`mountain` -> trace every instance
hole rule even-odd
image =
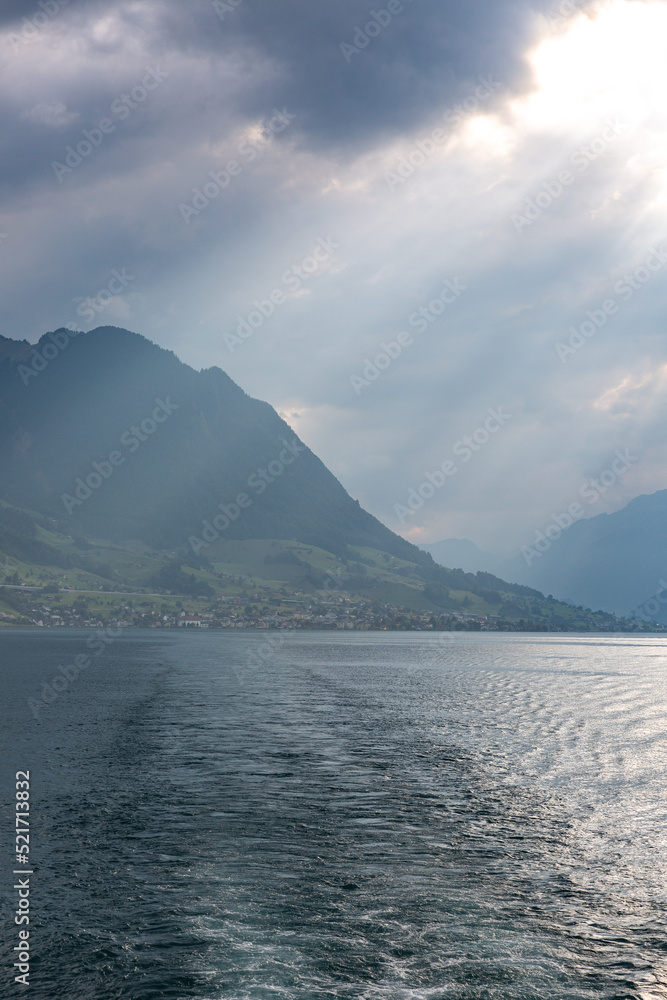
[[[536,544],[527,545],[514,555],[499,557],[483,553],[471,542],[448,540],[425,547],[438,562],[444,562],[453,553],[460,552],[467,557],[466,568],[492,571],[510,580],[539,590],[575,606],[583,606],[625,616],[636,614],[641,619],[667,623],[667,593],[662,601],[667,579],[667,489],[648,495],[637,496],[623,509],[611,514],[604,513],[575,522],[556,536],[555,527],[549,540],[542,534]]]
[[[8,359],[19,362],[31,359],[31,345],[26,341],[13,341],[0,335],[0,362]]]
[[[175,355],[124,329],[102,328],[74,337],[66,330],[43,336],[32,353],[30,366],[8,356],[7,341],[1,346],[6,358],[0,365],[0,461],[3,471],[1,497],[15,506],[32,508],[54,519],[59,528],[116,540],[138,539],[154,547],[174,548],[216,533],[227,538],[291,537],[337,549],[347,543],[371,545],[397,555],[414,555],[413,547],[386,528],[348,496],[343,487],[268,404],[249,397],[218,367],[198,372],[180,362]]]
[[[664,607],[655,600],[655,595],[664,588],[660,581],[667,578],[667,489],[650,495],[642,495],[634,499],[624,508],[612,514],[603,513],[572,524],[542,552],[533,557],[536,546],[526,551],[526,558],[519,556],[514,561],[516,568],[514,578],[533,586],[546,587],[548,592],[568,601],[627,615],[638,609],[642,613],[642,606],[649,602],[653,620],[666,621]]]
[[[500,569],[502,562],[502,557],[496,557],[480,550],[472,541],[464,539],[448,539],[442,541],[420,546],[425,551],[429,553],[438,564],[451,567],[457,567],[468,573],[486,572],[500,574]]]
[[[0,560],[6,585],[1,602],[11,618],[11,587],[66,587],[80,593],[147,592],[212,599],[225,594],[240,600],[252,589],[268,600],[299,601],[321,590],[356,595],[366,601],[434,613],[442,615],[493,616],[496,621],[521,622],[523,627],[609,629],[619,626],[610,616],[595,617],[546,599],[536,590],[486,574],[447,569],[365,512],[269,404],[251,398],[218,367],[195,372],[172,353],[127,330],[103,327],[83,335],[62,328],[42,337],[36,345],[0,338]]]

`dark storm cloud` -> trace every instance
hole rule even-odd
[[[534,26],[531,14],[546,3],[446,2],[439,0],[403,0],[402,9],[362,50],[345,59],[340,43],[354,44],[372,15],[386,9],[384,1],[346,0],[339,2],[233,0],[227,13],[208,0],[184,4],[171,0],[146,3],[38,0],[0,5],[8,59],[0,108],[0,211],[26,213],[46,199],[60,204],[70,221],[65,241],[82,245],[81,271],[86,271],[91,253],[91,223],[104,223],[109,247],[116,229],[104,185],[122,189],[123,204],[146,198],[140,176],[154,167],[161,172],[162,209],[153,213],[151,228],[159,230],[174,206],[217,164],[201,149],[220,147],[238,129],[269,116],[274,107],[289,109],[295,121],[275,142],[323,151],[342,160],[374,146],[383,135],[399,136],[473,91],[480,75],[499,79],[504,93],[525,76],[522,48]],[[237,184],[227,222],[237,235],[243,225],[234,222],[246,207],[249,221],[274,197],[274,184],[260,174],[253,185],[247,173]],[[168,74],[165,82],[121,121],[109,111],[143,76],[147,64]],[[115,130],[73,173],[57,172],[67,154],[103,117],[111,118]],[[125,227],[129,240],[120,257],[133,260],[136,235]],[[76,289],[99,279],[81,274]],[[72,194],[76,190],[76,206],[65,208]],[[200,150],[188,162],[187,150]]]
[[[418,0],[405,0],[401,11],[367,43],[357,31],[373,20],[372,11],[387,10],[382,1],[346,0],[337,3],[296,0],[286,5],[270,0],[246,0],[220,22],[209,3],[198,5],[195,16],[176,3],[166,8],[163,23],[172,45],[184,39],[214,52],[231,51],[240,46],[278,67],[277,88],[269,93],[263,86],[244,95],[244,110],[250,115],[262,110],[274,94],[298,112],[303,128],[313,142],[371,143],[378,130],[391,131],[414,125],[442,107],[443,101],[465,96],[481,74],[494,74],[508,83],[523,76],[522,55],[531,25],[526,4],[513,2]],[[355,36],[363,50],[344,54],[340,43],[354,46]]]
[[[166,67],[180,61],[182,73],[172,73],[169,102],[151,97],[122,127],[124,147],[132,133],[146,138],[163,128],[178,143],[187,143],[207,130],[214,141],[230,129],[230,122],[244,123],[265,116],[274,106],[285,107],[297,118],[289,139],[298,135],[304,148],[328,148],[342,156],[373,147],[380,137],[398,135],[436,117],[449,104],[470,96],[482,76],[496,80],[504,95],[528,81],[523,54],[536,25],[535,14],[552,8],[552,0],[490,2],[486,0],[403,0],[401,13],[388,15],[384,1],[345,0],[335,3],[307,0],[278,3],[273,0],[215,0],[200,0],[187,4],[166,0],[143,4],[46,0],[36,3],[3,3],[0,18],[12,35],[9,74],[25,78],[22,87],[6,89],[0,104],[0,184],[25,191],[42,176],[48,183],[51,164],[104,114],[121,93],[139,81],[143,68],[138,59],[146,56]],[[46,46],[53,63],[62,55],[62,70],[45,78],[43,64],[25,77],[39,45]],[[373,19],[373,10],[388,24],[359,51],[344,55],[340,45],[365,44],[359,33]],[[117,157],[95,157],[93,171],[116,170]],[[63,109],[50,125],[39,111],[44,106]],[[193,80],[185,64],[199,61],[203,72]],[[124,160],[127,169],[143,151],[140,144]],[[104,34],[98,27],[105,20],[115,22],[115,30]]]
[[[0,19],[21,35],[21,25],[37,15],[44,33],[66,21],[92,48],[107,49],[110,45],[87,33],[86,25],[103,16],[121,17],[125,27],[124,43],[148,33],[155,57],[168,57],[169,52],[200,53],[212,58],[242,57],[245,86],[236,95],[213,91],[208,98],[249,117],[263,113],[271,102],[283,102],[299,114],[300,127],[311,143],[368,146],[379,132],[398,132],[430,117],[448,101],[464,98],[474,88],[480,75],[494,75],[507,87],[521,84],[526,75],[522,55],[535,26],[532,14],[553,8],[552,0],[534,0],[529,4],[515,0],[444,0],[402,0],[402,12],[388,15],[386,2],[366,0],[292,0],[288,4],[267,0],[245,0],[225,11],[225,0],[218,0],[219,12],[209,0],[185,4],[172,0],[143,5],[69,1],[55,16],[48,17],[37,4],[5,3],[0,10]],[[374,10],[386,24],[366,44],[356,32],[374,19]],[[340,44],[354,45],[355,39],[365,48],[345,57]],[[49,11],[58,5],[58,0],[44,0]]]
[[[251,116],[262,112],[271,100],[281,100],[298,113],[302,129],[312,143],[371,144],[378,132],[395,132],[429,118],[448,101],[465,97],[477,83],[478,76],[494,74],[506,85],[520,84],[526,71],[521,57],[534,25],[531,13],[549,9],[548,0],[494,2],[489,0],[403,0],[401,13],[379,16],[385,25],[367,42],[356,32],[375,20],[372,13],[386,11],[384,0],[341,0],[335,3],[324,0],[294,0],[287,4],[266,0],[244,0],[233,10],[221,9],[222,21],[209,1],[185,6],[175,2],[160,6],[161,29],[165,43],[176,48],[194,46],[215,54],[243,51],[252,60],[271,64],[276,76],[242,92],[238,109]],[[343,53],[341,43],[353,47],[356,37],[360,51]]]
[[[26,3],[25,0],[5,0],[0,7],[0,25],[20,26],[22,19],[41,9],[37,5],[37,0],[33,3]]]

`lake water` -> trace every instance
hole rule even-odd
[[[35,718],[27,703],[86,647],[87,632],[71,630],[2,632],[2,883],[13,912],[14,771],[31,770],[31,987],[32,1000],[143,998],[263,1000],[345,998],[376,1000],[667,998],[667,743],[667,640],[657,637],[394,633],[188,633],[124,631]],[[0,996],[18,996],[8,953],[16,941],[11,922]]]

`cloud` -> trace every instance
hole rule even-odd
[[[38,125],[42,125],[49,128],[62,128],[74,122],[80,117],[78,112],[68,111],[65,105],[61,102],[55,103],[40,103],[36,105],[28,111],[22,113],[21,117],[33,124]]]
[[[245,0],[219,15],[210,1],[181,5],[172,0],[76,3],[72,0],[27,38],[20,36],[26,5],[2,5],[0,43],[8,57],[0,107],[0,217],[5,335],[36,341],[44,331],[75,320],[77,305],[106,286],[112,269],[126,267],[137,278],[113,306],[127,326],[172,349],[197,368],[218,364],[248,391],[293,414],[298,431],[361,502],[393,527],[422,539],[471,534],[477,542],[524,540],[621,446],[642,446],[643,461],[622,490],[664,487],[659,390],[642,379],[667,363],[663,328],[665,275],[660,271],[627,300],[613,289],[667,234],[665,114],[661,99],[665,5],[634,0],[617,0],[559,13],[559,3],[410,1],[347,60],[340,44],[352,45],[379,6],[351,0],[330,4]],[[450,483],[402,525],[393,508],[499,405],[513,414],[506,428],[464,463]],[[276,287],[288,299],[233,353],[224,339]],[[619,310],[563,364],[556,348],[612,295]],[[340,245],[330,261],[297,287],[287,287],[283,277],[328,237]],[[350,381],[404,331],[412,340],[359,395]],[[115,126],[71,171],[58,177],[52,168],[106,118]],[[465,293],[436,317],[432,308],[447,281],[465,284]],[[151,68],[165,77],[139,100],[131,97]],[[290,115],[289,126],[273,133],[268,126],[278,112]],[[211,175],[229,178],[214,195]],[[186,220],[179,205],[202,206]],[[420,309],[434,316],[420,330]]]

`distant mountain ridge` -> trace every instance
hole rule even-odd
[[[442,541],[419,546],[425,551],[431,554],[434,560],[442,565],[459,568],[466,572],[474,573],[481,572],[499,573],[503,558],[482,551],[472,541],[465,539],[447,539]]]
[[[580,605],[625,616],[633,614],[667,624],[667,599],[663,600],[667,575],[667,489],[636,497],[622,509],[611,514],[604,513],[575,522],[549,543],[543,542],[541,553],[531,546],[528,554],[530,562],[520,554],[502,557],[481,552],[471,541],[447,540],[422,547],[441,563],[458,552],[463,559],[447,563],[469,570],[493,572],[505,579],[537,589],[576,606]]]
[[[32,355],[31,350],[31,345],[26,341],[14,341],[0,335],[0,363],[6,359],[24,363],[30,360]]]
[[[360,506],[268,403],[251,398],[218,367],[195,371],[170,352],[127,330],[105,326],[84,334],[62,328],[44,336],[36,344],[0,339],[0,555],[6,576],[54,581],[54,568],[61,567],[89,588],[108,589],[108,581],[136,579],[140,586],[160,586],[167,592],[187,584],[213,595],[221,582],[248,572],[251,548],[267,540],[266,554],[274,583],[291,580],[295,591],[322,588],[337,564],[348,592],[441,613],[474,611],[528,627],[531,622],[542,628],[614,628],[611,616],[595,618],[547,599],[531,586],[507,583],[491,573],[468,573],[436,564],[430,555],[394,533]],[[283,562],[291,552],[276,541],[304,546],[289,566]],[[198,571],[196,586],[182,565]],[[280,553],[281,565],[268,557]],[[320,568],[309,564],[310,551]]]

